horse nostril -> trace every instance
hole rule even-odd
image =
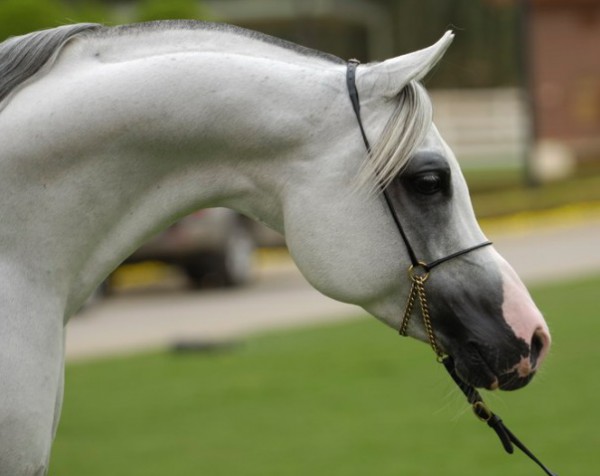
[[[549,339],[546,333],[541,329],[537,329],[533,334],[530,346],[530,360],[532,368],[535,369],[537,366],[539,357],[543,352],[545,346]]]

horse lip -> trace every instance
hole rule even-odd
[[[488,390],[496,390],[511,391],[519,389],[523,387],[529,383],[535,374],[534,371],[525,376],[521,376],[516,369],[501,373],[494,371],[493,367],[488,363],[475,344],[470,346],[471,351],[467,355],[466,351],[461,357],[460,352],[456,355],[452,356],[455,362],[457,373],[462,380],[476,387],[485,388]],[[465,362],[465,354],[470,357],[469,362]],[[483,384],[483,379],[487,379],[489,383]]]
[[[528,384],[536,373],[534,371],[525,376],[520,376],[517,371],[513,371],[499,375],[499,389],[506,391],[511,391],[519,389]]]
[[[482,355],[476,345],[470,345],[471,353],[464,352],[462,356],[460,352],[453,356],[458,376],[464,381],[474,387],[485,388],[488,390],[495,390],[502,387],[500,380],[492,368]],[[471,358],[467,359],[467,355]],[[466,360],[469,360],[468,364]]]

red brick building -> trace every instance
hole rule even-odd
[[[579,161],[600,160],[600,0],[529,0],[525,20],[525,25],[529,42],[529,51],[526,57],[534,117],[534,134],[536,142],[557,142],[567,147]]]

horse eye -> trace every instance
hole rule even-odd
[[[443,189],[444,182],[442,178],[439,174],[428,172],[430,173],[426,173],[420,174],[414,177],[412,184],[415,190],[419,193],[427,195],[432,195],[438,192]]]

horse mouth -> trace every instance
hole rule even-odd
[[[455,363],[456,372],[462,380],[476,388],[484,388],[488,390],[495,390],[499,389],[508,391],[520,389],[529,383],[536,372],[532,371],[526,375],[522,375],[514,368],[507,371],[498,372],[489,362],[476,345],[467,345],[453,356]]]

